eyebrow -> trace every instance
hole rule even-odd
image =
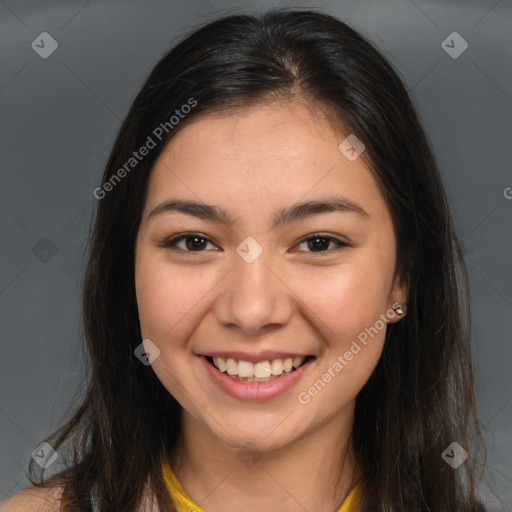
[[[331,212],[335,212],[352,213],[362,217],[368,218],[369,216],[365,210],[356,203],[346,198],[337,196],[330,196],[332,197],[320,198],[305,202],[300,202],[288,207],[278,210],[273,217],[271,229],[275,229],[280,226],[290,224],[296,221],[316,215]],[[211,205],[195,201],[174,199],[170,199],[155,207],[148,215],[147,222],[153,217],[162,213],[174,211],[194,216],[198,218],[215,222],[228,226],[232,226],[237,219],[232,218],[227,211],[217,206]]]

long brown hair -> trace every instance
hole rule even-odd
[[[84,328],[89,358],[87,369],[87,391],[71,419],[48,440],[53,447],[67,456],[68,467],[39,485],[62,484],[69,512],[89,512],[91,491],[95,488],[101,511],[133,512],[142,506],[144,494],[149,488],[163,511],[173,507],[161,474],[161,462],[176,445],[180,430],[181,407],[158,380],[150,366],[143,366],[134,356],[134,349],[142,342],[133,280],[135,243],[151,168],[167,142],[181,129],[201,115],[275,98],[299,96],[327,109],[367,146],[363,157],[380,186],[392,216],[397,236],[397,267],[409,284],[407,315],[401,321],[388,327],[383,353],[375,370],[357,397],[353,437],[357,457],[363,473],[363,512],[421,511],[460,512],[476,511],[474,466],[480,435],[476,410],[469,331],[470,324],[467,275],[440,175],[426,136],[401,79],[385,58],[360,34],[336,18],[318,12],[277,9],[258,15],[230,15],[201,27],[178,44],[159,61],[141,89],[119,131],[101,183],[83,295]],[[471,454],[462,467],[454,471],[440,455],[455,440]],[[155,147],[131,169],[118,172],[151,136]],[[172,115],[192,99],[195,104],[177,124],[169,122]]]

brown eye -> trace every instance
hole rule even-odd
[[[204,248],[206,244],[206,239],[202,237],[196,236],[192,237],[188,237],[184,238],[187,249],[192,250],[199,250],[204,249]]]
[[[207,237],[198,233],[192,233],[190,234],[183,234],[172,237],[161,244],[164,247],[174,250],[180,250],[186,252],[203,252],[208,243],[213,244]]]
[[[337,239],[333,237],[321,234],[316,234],[313,236],[311,236],[301,241],[298,245],[299,246],[307,244],[308,251],[305,252],[323,253],[336,251],[344,247],[348,246],[348,244]],[[334,243],[334,249],[329,249],[330,243]]]

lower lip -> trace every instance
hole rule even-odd
[[[235,398],[252,401],[270,400],[278,397],[293,387],[301,378],[310,366],[314,359],[309,360],[293,372],[280,374],[275,380],[260,383],[256,382],[244,382],[233,379],[226,374],[221,372],[208,361],[204,355],[199,357],[215,384],[228,394]]]

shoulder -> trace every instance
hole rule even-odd
[[[0,501],[0,512],[60,512],[61,508],[62,487],[44,488],[38,488],[33,486],[23,490],[4,500]]]

